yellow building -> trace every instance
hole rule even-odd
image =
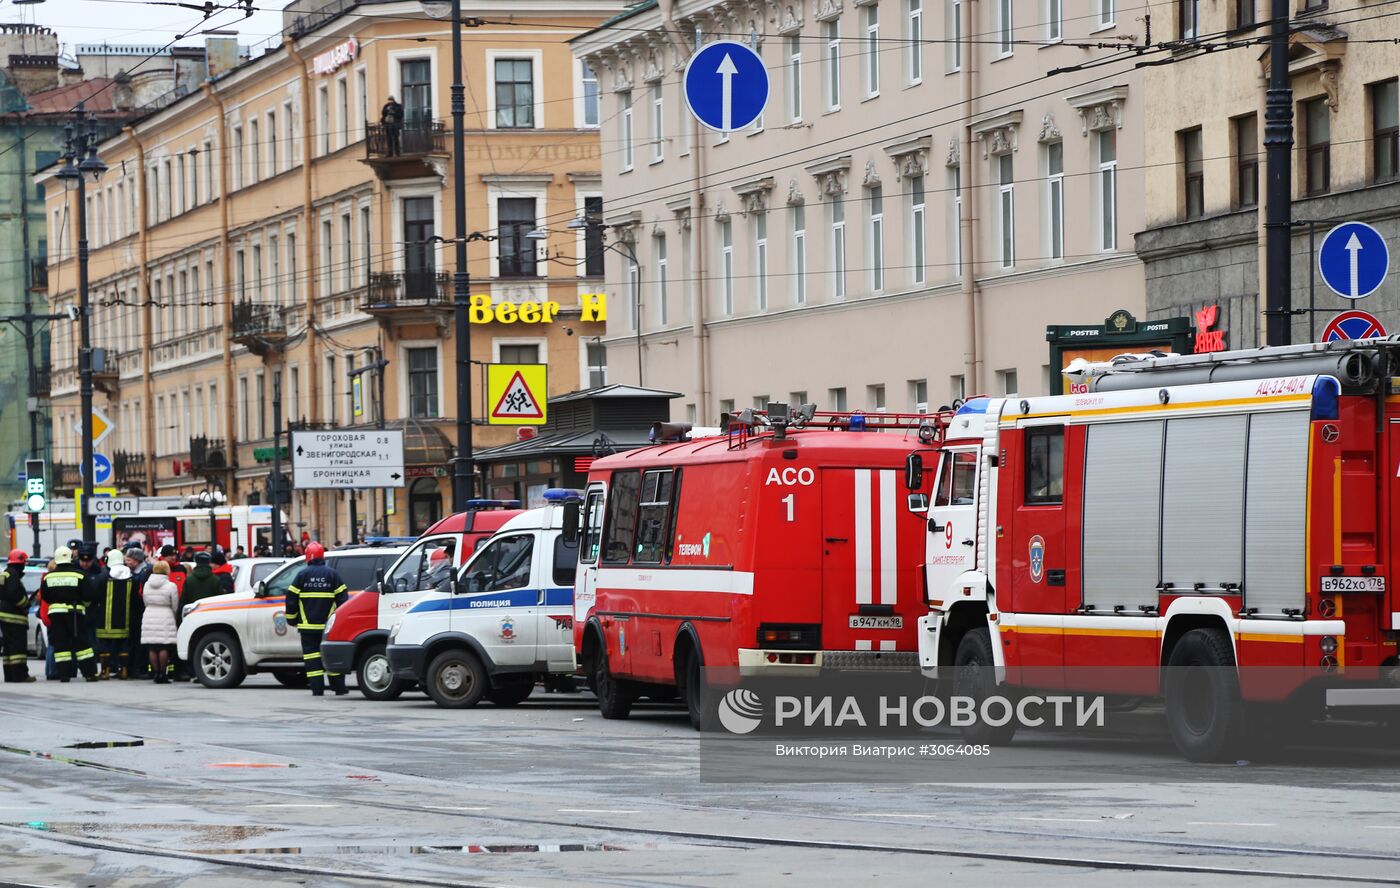
[[[117,486],[144,494],[193,494],[220,489],[232,504],[267,502],[276,392],[284,418],[294,429],[373,425],[380,418],[405,431],[408,483],[386,501],[378,490],[357,494],[363,530],[414,534],[449,509],[457,378],[452,306],[453,214],[450,24],[426,18],[417,4],[337,6],[292,20],[282,45],[208,82],[203,89],[141,120],[98,146],[109,173],[87,190],[92,339],[105,361],[95,368],[95,404],[116,426],[97,450],[113,460]],[[621,0],[496,0],[464,34],[467,229],[490,237],[467,244],[476,303],[558,303],[558,311],[478,311],[470,340],[473,363],[547,363],[549,395],[604,383],[603,323],[589,312],[602,285],[601,244],[568,221],[602,209],[597,82],[566,42],[622,8]],[[77,484],[79,457],[78,324],[60,323],[52,336],[55,483],[60,492]],[[76,206],[49,169],[35,178],[47,195],[50,300],[59,312],[76,302]],[[348,494],[296,490],[288,507],[292,531],[332,541],[350,537]],[[485,448],[515,439],[512,427],[479,425],[474,444]],[[473,415],[485,413],[484,365],[471,373]],[[380,111],[391,95],[403,105],[402,128],[385,128]],[[375,369],[351,376],[383,357],[383,404]]]

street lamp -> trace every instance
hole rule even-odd
[[[84,113],[83,104],[78,103],[74,121],[66,127],[64,165],[56,174],[66,191],[76,191],[78,240],[78,284],[80,336],[79,356],[83,506],[80,517],[83,541],[91,543],[96,541],[94,518],[90,512],[94,479],[92,428],[93,392],[88,269],[89,252],[86,211],[86,185],[98,183],[108,167],[97,155],[97,134],[95,117]]]
[[[484,23],[480,18],[463,19],[460,0],[422,0],[421,5],[425,15],[440,20],[450,16],[452,27],[452,58],[451,113],[453,124],[454,227],[455,267],[453,278],[456,381],[457,453],[454,459],[453,492],[453,512],[465,511],[467,502],[474,497],[470,387],[469,272],[467,266],[466,238],[462,235],[466,229],[465,107],[461,34],[463,26],[478,27]]]

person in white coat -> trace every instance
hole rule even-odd
[[[141,643],[147,645],[155,683],[170,683],[167,668],[172,659],[177,637],[176,611],[179,606],[179,590],[169,576],[170,570],[169,565],[163,561],[156,561],[142,593],[145,608],[141,627]]]

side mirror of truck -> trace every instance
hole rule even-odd
[[[929,506],[929,499],[927,494],[919,493],[910,493],[907,497],[907,506],[909,512],[918,514],[927,513]]]
[[[374,574],[374,579],[375,585],[382,589],[384,588],[385,571],[383,567],[376,567]]]
[[[922,487],[924,467],[922,455],[918,453],[910,453],[906,459],[904,484],[908,491],[917,491]]]
[[[268,592],[266,580],[259,580],[256,584],[254,592],[255,598],[264,598],[268,597]]]
[[[562,521],[562,536],[566,544],[571,546],[576,545],[579,538],[581,513],[581,502],[572,499],[564,503]]]

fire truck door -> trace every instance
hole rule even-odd
[[[930,598],[947,600],[945,594],[960,575],[975,566],[978,447],[945,448],[940,464],[938,477],[935,483],[933,504],[929,510],[929,542],[927,560],[928,588]]]
[[[827,650],[895,650],[901,630],[907,628],[899,599],[899,520],[904,514],[903,488],[897,469],[832,469],[821,470],[822,535],[822,647]]]

